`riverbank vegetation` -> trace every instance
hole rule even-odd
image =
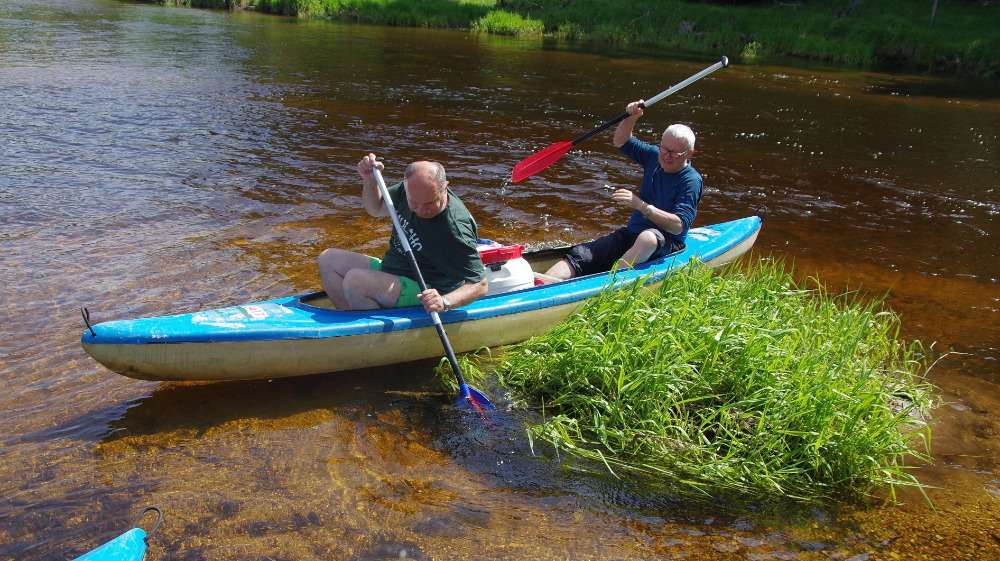
[[[857,290],[831,295],[814,280],[797,284],[781,260],[763,260],[716,274],[707,267],[690,267],[671,275],[654,291],[639,287],[606,293],[585,303],[580,311],[542,335],[506,350],[494,360],[485,355],[464,358],[472,379],[491,373],[518,400],[542,413],[529,435],[618,473],[646,474],[678,491],[718,497],[791,498],[808,501],[847,496],[861,496],[902,485],[920,487],[906,460],[929,461],[930,427],[924,420],[932,406],[932,387],[923,377],[927,365],[920,343],[898,340],[899,319],[878,300],[865,300]]]
[[[935,0],[819,0],[805,2],[766,0],[291,0],[149,0],[165,4],[234,9],[253,9],[270,13],[386,25],[459,28],[504,35],[543,35],[571,41],[654,49],[669,53],[724,55],[747,61],[775,55],[795,57],[849,66],[932,73],[975,75],[988,78],[1000,77],[1000,2],[993,0],[969,0],[942,2]]]

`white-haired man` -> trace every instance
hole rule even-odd
[[[624,269],[683,249],[687,233],[693,223],[702,194],[703,181],[701,176],[689,162],[695,150],[695,136],[690,127],[680,124],[670,125],[661,136],[659,147],[642,141],[633,136],[634,125],[643,113],[642,107],[643,99],[627,105],[628,116],[616,128],[613,141],[622,153],[643,166],[644,174],[638,195],[627,189],[617,189],[612,196],[616,202],[633,210],[627,225],[595,240],[574,246],[564,258],[549,269],[546,274],[561,280],[610,270],[614,266]]]

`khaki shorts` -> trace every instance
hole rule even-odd
[[[399,276],[400,282],[400,295],[395,307],[401,307],[422,306],[422,303],[416,297],[422,292],[418,283],[414,280],[407,277]],[[370,257],[370,269],[378,271],[381,271],[382,260],[375,257]]]

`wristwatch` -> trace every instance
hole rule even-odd
[[[644,213],[643,214],[644,218],[648,219],[653,211],[655,206],[651,205],[647,205]]]
[[[449,299],[445,296],[441,296],[444,304],[444,311],[446,312],[450,310],[451,308],[451,303]]]

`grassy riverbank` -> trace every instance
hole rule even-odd
[[[856,67],[901,70],[923,73],[974,75],[993,79],[1000,75],[1000,0],[812,0],[808,2],[761,0],[703,1],[653,0],[149,0],[166,4],[235,9],[253,9],[271,13],[386,25],[468,29],[503,35],[546,35],[564,40],[660,49],[668,56],[673,52],[698,53],[748,60],[775,55],[796,57]]]
[[[912,457],[927,461],[930,431],[924,419],[932,404],[931,385],[922,377],[927,368],[921,344],[897,339],[899,320],[878,301],[862,298],[856,291],[830,295],[812,279],[798,284],[780,260],[759,260],[715,274],[707,267],[689,268],[668,276],[658,288],[614,291],[587,301],[579,312],[540,336],[506,350],[495,363],[483,354],[466,365],[471,380],[492,370],[501,385],[542,412],[542,418],[528,430],[531,436],[621,473],[641,472],[680,492],[693,491],[711,496],[788,497],[809,501],[892,490],[895,485],[918,485],[906,464]]]

